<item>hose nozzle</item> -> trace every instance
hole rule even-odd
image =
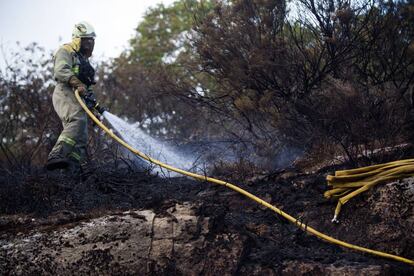
[[[99,105],[99,103],[95,103],[97,104],[94,106],[94,108],[98,113],[103,114],[106,110],[107,112],[107,108],[104,107]]]

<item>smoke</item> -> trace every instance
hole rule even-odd
[[[129,123],[120,118],[115,115],[108,112],[104,112],[103,115],[105,118],[116,131],[129,145],[154,159],[160,160],[162,162],[175,167],[186,170],[190,170],[193,166],[195,158],[191,158],[177,151],[167,144],[159,140],[153,138],[139,128],[139,123]],[[174,172],[170,172],[158,166],[140,158],[129,152],[128,159],[135,160],[138,166],[146,169],[150,169],[154,172],[156,172],[161,176],[169,177],[172,176],[178,176],[178,174]]]
[[[178,149],[170,144],[154,138],[147,134],[139,127],[139,123],[129,123],[115,115],[105,111],[103,115],[119,136],[134,148],[152,158],[177,168],[203,174],[208,173],[211,164],[219,160],[227,162],[236,162],[241,158],[253,162],[256,166],[263,167],[270,170],[277,168],[283,168],[288,166],[299,156],[303,155],[303,150],[291,147],[284,147],[271,157],[261,158],[256,155],[253,148],[244,148],[244,149],[229,147],[229,142],[201,142],[183,146]],[[124,156],[133,161],[137,168],[144,170],[150,170],[156,173],[162,177],[170,177],[181,176],[177,173],[171,172],[159,166],[149,162],[126,150]]]
[[[273,163],[272,161],[272,166],[273,168],[277,168],[279,169],[288,167],[299,157],[303,155],[304,151],[305,150],[297,147],[292,147],[284,146],[278,153],[275,157]]]

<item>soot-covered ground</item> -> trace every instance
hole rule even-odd
[[[221,271],[225,274],[262,275],[340,274],[345,275],[397,275],[414,273],[414,269],[405,264],[347,250],[320,240],[305,233],[289,222],[245,197],[224,187],[193,180],[185,177],[165,178],[150,175],[144,172],[123,171],[100,168],[84,181],[69,178],[64,175],[49,175],[41,170],[34,170],[30,173],[15,173],[3,172],[0,177],[0,268],[0,274],[63,273],[76,269],[86,274],[133,274],[137,272],[164,274],[215,274]],[[414,259],[414,189],[413,178],[381,186],[352,200],[343,207],[340,224],[332,224],[331,220],[336,203],[325,199],[322,194],[327,188],[325,178],[327,173],[333,173],[332,169],[326,168],[313,173],[307,173],[292,169],[235,183],[299,219],[298,223],[305,223],[325,233],[348,242]],[[42,250],[51,246],[53,237],[57,237],[59,231],[66,231],[109,215],[108,221],[114,221],[127,211],[145,212],[149,210],[157,218],[174,217],[173,209],[183,205],[190,205],[192,211],[175,216],[171,223],[179,226],[181,216],[194,216],[196,231],[186,230],[187,224],[180,228],[180,233],[188,231],[189,236],[178,251],[178,236],[162,237],[173,241],[172,254],[166,255],[152,253],[141,260],[146,264],[144,269],[114,261],[114,253],[98,254],[94,243],[92,258],[83,258],[83,263],[67,264],[65,259],[58,262],[56,257],[50,256],[46,259],[31,257],[20,252],[16,244],[37,234],[42,233]],[[92,271],[87,270],[99,258],[105,265],[95,265]],[[202,235],[202,245],[190,247],[191,243],[199,240]],[[151,253],[155,246],[152,241],[149,246]],[[44,270],[44,263],[49,263],[49,270]],[[150,236],[154,238],[155,234],[151,231]],[[93,231],[86,228],[81,231]],[[105,234],[111,236],[111,230]]]

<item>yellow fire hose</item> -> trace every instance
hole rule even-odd
[[[116,135],[109,129],[90,111],[81,98],[78,91],[76,89],[75,95],[79,103],[88,115],[99,127],[120,144],[129,150],[133,153],[150,162],[172,171],[191,177],[197,180],[209,182],[227,187],[243,195],[272,210],[300,228],[304,231],[314,235],[328,242],[341,246],[355,250],[386,258],[402,262],[414,266],[414,261],[403,257],[387,253],[366,248],[348,243],[334,238],[320,232],[313,228],[302,223],[298,223],[298,220],[276,207],[254,195],[244,190],[233,184],[217,179],[179,169],[152,158],[132,147],[122,139]]]
[[[350,199],[365,191],[366,191],[374,186],[385,182],[404,178],[414,176],[414,159],[408,159],[404,160],[400,160],[387,163],[369,166],[350,170],[338,171],[335,172],[335,176],[327,175],[328,186],[334,187],[332,189],[325,192],[324,195],[327,198],[339,198],[332,222],[336,222],[342,206],[347,203]]]

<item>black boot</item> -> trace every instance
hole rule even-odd
[[[62,155],[58,154],[50,156],[49,157],[45,166],[46,169],[50,171],[58,169],[64,169],[68,168],[70,164],[70,160]]]
[[[45,168],[50,171],[61,169],[66,169],[71,165],[71,161],[69,157],[69,153],[73,150],[73,145],[67,144],[67,143],[63,141],[59,141],[55,147],[49,155],[46,163]]]

